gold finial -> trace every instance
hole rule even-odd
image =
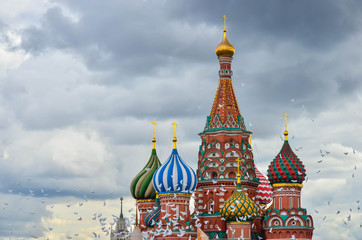
[[[173,149],[176,149],[176,144],[177,140],[176,135],[176,126],[177,126],[176,122],[172,122],[174,123],[170,123],[174,126],[174,138],[172,139],[173,143]]]
[[[224,32],[226,32],[226,19],[227,19],[226,15],[223,16],[224,20]]]
[[[250,149],[253,150],[251,143],[251,141],[253,133],[251,133],[249,139]]]
[[[239,171],[240,167],[240,162],[243,161],[239,158],[236,159],[236,160],[238,164],[238,170],[237,179],[237,183],[241,183],[240,179],[241,175],[240,174],[240,169]]]
[[[224,32],[222,41],[217,47],[215,51],[217,56],[220,57],[231,57],[234,55],[235,51],[234,47],[231,45],[227,39],[226,34],[226,19],[227,19],[225,15],[223,16],[224,20],[224,28],[223,32]]]
[[[155,126],[158,124],[154,121],[152,122],[153,126],[153,137],[152,141],[153,145],[152,149],[156,149],[156,144],[155,146],[156,141],[155,136]]]
[[[287,117],[290,117],[286,114],[288,113],[284,113],[283,115],[285,118],[285,133],[284,131],[285,141],[289,140],[288,139],[288,135],[287,126]]]

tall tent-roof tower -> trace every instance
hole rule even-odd
[[[224,25],[221,43],[216,47],[215,52],[218,58],[220,68],[218,73],[219,77],[217,88],[209,116],[207,116],[205,126],[202,132],[199,134],[201,138],[201,144],[199,148],[198,165],[197,173],[198,183],[196,190],[195,208],[201,213],[200,219],[209,223],[202,226],[201,229],[211,238],[224,238],[226,231],[226,223],[221,215],[221,212],[225,201],[233,194],[238,170],[236,159],[242,159],[240,170],[240,182],[249,198],[252,199],[256,196],[256,189],[259,183],[255,173],[255,167],[253,153],[250,143],[250,139],[252,132],[247,130],[242,116],[239,107],[233,87],[232,77],[233,73],[231,65],[235,51],[234,47],[229,41],[227,36],[226,21],[226,16],[224,16]]]

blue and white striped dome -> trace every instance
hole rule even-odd
[[[159,194],[166,193],[192,193],[196,187],[197,181],[196,175],[192,168],[185,163],[181,158],[178,153],[176,147],[172,151],[171,155],[166,162],[157,169],[153,177],[153,183],[154,187]]]

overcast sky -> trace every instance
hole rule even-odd
[[[227,16],[228,39],[236,49],[233,61],[233,83],[240,109],[248,129],[254,132],[253,143],[255,165],[265,174],[269,164],[281,148],[284,124],[283,113],[287,111],[291,146],[306,166],[308,179],[302,191],[302,205],[314,219],[314,239],[360,239],[362,232],[361,200],[362,160],[362,3],[358,1],[294,1],[182,1],[48,0],[6,0],[0,2],[0,153],[0,239],[64,239],[68,236],[77,239],[93,239],[93,232],[100,235],[100,239],[109,239],[101,229],[100,218],[105,217],[106,228],[113,219],[112,215],[119,215],[119,197],[125,197],[125,216],[132,217],[135,202],[130,195],[129,186],[134,176],[143,168],[151,153],[152,121],[158,122],[156,131],[158,156],[163,163],[171,153],[173,129],[170,122],[177,121],[178,149],[184,160],[196,170],[199,139],[197,134],[202,131],[217,88],[219,67],[215,49],[222,39],[223,15]]]

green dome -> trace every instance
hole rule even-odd
[[[230,198],[226,200],[221,210],[221,214],[226,220],[227,221],[231,222],[236,221],[252,221],[258,214],[258,208],[254,201],[253,201],[246,195],[242,189],[241,184],[240,182],[239,182],[234,192],[230,197]]]
[[[157,158],[156,149],[152,149],[152,152],[149,160],[146,165],[136,176],[133,180],[130,187],[131,189],[131,193],[134,198],[138,200],[151,199],[155,199],[156,197],[156,192],[153,186],[152,180],[155,172],[159,167],[161,164],[158,157]]]

